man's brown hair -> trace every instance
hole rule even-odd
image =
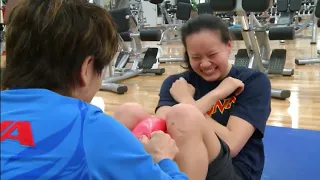
[[[94,71],[101,75],[103,68],[109,64],[118,49],[118,37],[114,22],[107,10],[83,0],[21,0],[18,5],[13,8],[8,18],[6,33],[6,69],[3,75],[2,84],[2,88],[41,88],[69,93],[70,88],[72,88],[79,82],[79,78],[81,67],[86,57],[90,56],[94,56]]]

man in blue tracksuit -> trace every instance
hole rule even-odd
[[[33,89],[14,89],[1,92],[1,179],[99,179],[138,179],[136,180],[145,179],[187,179],[185,175],[180,172],[175,162],[165,156],[159,157],[156,163],[154,163],[151,156],[145,152],[143,145],[139,141],[127,128],[111,117],[106,115],[98,108],[83,101],[61,95],[48,90],[32,88]]]

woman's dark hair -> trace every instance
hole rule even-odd
[[[184,57],[187,67],[184,67],[190,71],[194,71],[193,70],[191,66],[189,57],[187,51],[186,38],[191,35],[199,32],[202,30],[208,30],[217,31],[220,33],[221,41],[226,44],[231,41],[231,35],[227,26],[221,19],[216,16],[215,16],[208,14],[200,14],[186,22],[181,29],[182,42],[184,46],[185,50]]]
[[[104,67],[108,65],[117,51],[118,47],[118,40],[117,31],[111,15],[104,9],[85,0],[21,0],[18,5],[13,8],[8,18],[6,36],[6,68],[3,75],[2,84],[2,88],[6,89],[15,88],[42,88],[54,91],[59,91],[67,95],[70,93],[70,89],[75,87],[79,81],[79,76],[82,64],[87,56],[94,56],[94,71],[100,76]]]

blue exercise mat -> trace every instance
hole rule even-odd
[[[276,127],[268,126],[265,133],[264,143],[265,147],[265,165],[264,172],[262,176],[262,180],[320,180],[320,131],[316,131],[296,129]]]

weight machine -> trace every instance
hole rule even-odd
[[[236,53],[234,66],[242,66],[254,69],[268,74],[289,76],[293,75],[294,71],[293,69],[285,69],[284,67],[286,59],[286,49],[275,49],[270,53],[271,49],[269,44],[269,40],[294,39],[294,27],[270,27],[268,34],[266,29],[260,25],[258,21],[255,17],[254,12],[264,12],[273,5],[273,0],[226,0],[222,1],[216,0],[211,0],[210,4],[214,12],[223,12],[232,11],[236,12],[241,22],[242,29],[230,29],[238,40],[244,40],[246,49],[239,49],[237,55]],[[285,99],[290,97],[291,92],[288,90],[276,89],[272,89],[271,94],[273,98],[281,99]],[[249,12],[249,17],[247,16],[247,12]]]
[[[311,44],[316,44],[317,32],[316,18],[314,16],[314,5],[310,5],[306,11],[304,12],[305,7],[302,6],[303,3],[302,0],[277,0],[276,10],[278,15],[280,15],[277,19],[276,26],[293,26],[295,29],[295,38],[310,38],[311,40]],[[313,22],[312,35],[302,35],[300,34],[304,29],[308,27],[310,22]],[[306,18],[302,24],[298,23],[301,21],[298,19],[302,19],[299,15],[300,12],[309,13],[311,14],[306,14],[304,15]],[[282,40],[279,42],[283,43],[286,41]],[[274,19],[276,19],[275,16]]]
[[[180,29],[183,23],[184,22],[190,19],[191,15],[192,7],[190,0],[177,0],[176,2],[176,6],[172,6],[170,10],[171,12],[175,14],[175,16],[176,20],[180,21],[182,23],[175,23],[177,22],[173,18],[169,17],[168,14],[167,9],[166,11],[163,1],[162,3],[161,1],[162,5],[160,5],[161,12],[162,12],[164,17],[168,20],[168,24],[161,25],[167,29],[163,32],[161,39],[159,43],[159,45],[161,45],[168,42],[179,42],[181,41],[180,34]],[[154,1],[149,1],[152,2]]]
[[[163,45],[164,43],[173,42],[180,42],[181,40],[180,33],[180,29],[182,25],[181,23],[175,23],[174,18],[170,17],[169,16],[168,11],[169,11],[174,14],[175,14],[176,19],[183,22],[189,20],[191,16],[192,6],[189,0],[177,0],[175,6],[170,6],[170,9],[166,9],[167,3],[162,0],[151,0],[148,2],[159,5],[161,11],[164,18],[167,20],[168,24],[164,24],[162,25],[165,29],[158,44],[159,45]],[[162,57],[157,60],[161,63],[172,62],[183,62],[185,58],[181,57],[174,57],[176,58],[168,57]]]
[[[137,26],[137,23],[132,15],[129,7],[127,8],[116,9],[109,11],[114,20],[118,28],[119,37],[120,41],[120,50],[117,55],[109,66],[104,69],[105,78],[103,76],[102,86],[101,90],[105,90],[115,92],[119,94],[122,94],[128,91],[127,85],[115,84],[120,81],[135,77],[139,75],[150,75],[148,74],[160,75],[164,73],[165,69],[163,68],[158,68],[157,59],[158,52],[158,48],[148,48],[143,56],[142,53],[143,51],[141,41],[159,41],[161,36],[161,30],[153,29],[142,29],[136,30]],[[134,51],[129,50],[125,43],[126,42],[134,42],[135,47]],[[132,63],[131,68],[126,68],[127,63]]]
[[[317,27],[315,29],[314,27],[313,33],[316,33],[317,29],[318,26],[319,28],[320,26],[320,22],[318,18],[320,18],[320,2],[318,0],[314,0],[314,4],[315,2],[316,7],[313,13],[314,19],[314,25],[317,24]],[[320,63],[320,58],[304,58],[300,59],[295,59],[295,64],[300,65],[312,64],[316,64]],[[317,49],[318,47],[317,53],[320,54],[320,50],[319,43]],[[315,42],[317,42],[316,39]]]

